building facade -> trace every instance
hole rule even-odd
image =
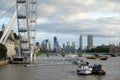
[[[88,51],[89,49],[93,48],[93,35],[88,35],[87,40],[88,41],[87,44],[88,42],[87,46]]]
[[[56,36],[53,38],[54,42],[53,47],[53,51],[56,53],[60,53],[61,52],[61,48],[59,44]]]
[[[83,40],[82,35],[80,35],[79,40],[79,45],[80,53],[83,49]]]
[[[42,51],[46,52],[50,52],[51,48],[50,45],[50,41],[47,39],[43,41],[41,45],[41,47]]]
[[[14,31],[12,29],[4,45],[6,46],[7,50],[7,57],[10,57],[15,55],[16,53],[16,52],[15,48],[18,43],[19,38],[16,33],[12,32]],[[0,31],[0,38],[1,38],[5,29],[5,25],[3,23],[2,27],[2,31]]]

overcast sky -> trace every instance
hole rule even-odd
[[[56,36],[57,36],[60,44],[68,42],[76,42],[77,45],[79,40],[79,35],[83,35],[84,39],[84,45],[87,45],[86,36],[90,34],[94,36],[94,44],[96,45],[100,44],[119,43],[120,29],[120,0],[37,0],[37,24],[36,28],[37,32],[36,37],[36,41],[41,42],[45,39],[50,39],[51,43],[53,42],[53,37]],[[11,6],[14,5],[16,0],[1,0],[0,3],[0,12],[3,13],[10,7],[7,6]],[[2,21],[4,20],[0,21],[0,25],[1,24],[5,23]],[[7,4],[7,5],[5,4],[6,2]]]

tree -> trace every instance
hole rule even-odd
[[[92,50],[87,50],[87,52],[100,53],[108,53],[109,51],[109,50],[108,46],[101,45],[103,46],[98,46],[95,48],[90,49]]]
[[[0,43],[0,60],[3,59],[5,59],[7,55],[7,50],[6,46]]]

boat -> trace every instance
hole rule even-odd
[[[99,75],[99,76],[104,75],[107,73],[102,69],[102,65],[100,64],[95,64],[93,67],[92,74]]]
[[[94,56],[88,56],[87,59],[98,59],[98,57]]]
[[[34,67],[35,65],[30,64],[29,66],[29,64],[25,64],[24,67]]]
[[[81,59],[78,57],[74,59],[73,58],[72,63],[77,65],[81,63]]]
[[[78,66],[77,70],[77,74],[81,75],[85,75],[92,74],[92,66],[90,66],[88,62],[84,63],[80,63]]]
[[[101,55],[100,60],[107,60],[109,58],[106,56],[102,56]]]
[[[88,58],[86,59],[92,59],[103,60],[107,60],[109,58],[106,56],[102,56],[95,54],[91,56],[86,57]]]
[[[88,55],[87,59],[99,59],[100,56],[97,54],[93,54],[95,55],[89,56]]]
[[[113,53],[109,54],[112,56],[110,57],[117,57],[117,55],[115,54],[111,54]]]
[[[16,57],[14,57],[10,59],[9,62],[11,64],[23,64],[28,62],[24,62],[26,61],[22,58]]]
[[[115,57],[119,56],[115,53],[107,53],[103,55],[110,55],[111,57]]]

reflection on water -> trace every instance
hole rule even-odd
[[[52,56],[48,58],[46,56],[46,60],[45,58],[42,57],[44,56],[41,56],[37,57],[37,62],[36,60],[35,64],[27,65],[29,66],[25,67],[24,64],[10,64],[5,66],[1,66],[0,69],[0,80],[120,80],[120,57],[109,57],[108,60],[104,61],[96,60],[85,59],[87,58],[84,56],[81,58],[84,59],[86,61],[90,62],[92,64],[99,64],[99,63],[103,65],[103,69],[108,73],[104,76],[92,75],[86,75],[88,76],[82,75],[77,75],[76,71],[77,67],[76,65],[70,64],[72,63],[68,60],[65,60],[65,58],[59,58],[59,57],[57,58],[56,56]]]

